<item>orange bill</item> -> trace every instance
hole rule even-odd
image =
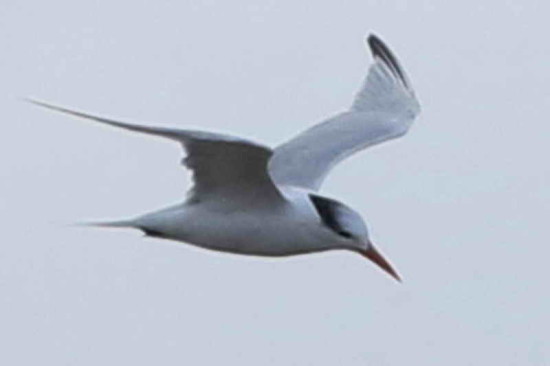
[[[373,262],[383,270],[394,278],[401,283],[401,279],[397,273],[390,264],[373,245],[370,245],[369,248],[361,252],[361,254]]]

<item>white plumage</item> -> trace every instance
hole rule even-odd
[[[372,34],[367,40],[375,60],[362,86],[349,109],[309,129],[273,150],[267,147],[236,137],[206,132],[134,125],[99,117],[36,101],[31,102],[51,109],[133,131],[164,137],[181,143],[187,154],[182,163],[193,171],[194,185],[185,202],[135,219],[99,224],[103,226],[139,228],[150,236],[181,241],[210,249],[235,253],[268,256],[283,256],[337,249],[347,249],[362,254],[398,280],[398,275],[371,243],[366,226],[357,212],[337,201],[317,194],[324,179],[334,165],[359,150],[405,134],[420,110],[409,81],[396,59],[380,39]]]

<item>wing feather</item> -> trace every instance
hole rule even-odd
[[[95,121],[112,126],[147,134],[163,137],[179,142],[186,152],[186,157],[181,161],[185,166],[192,170],[195,183],[190,196],[190,200],[223,200],[226,206],[229,200],[245,201],[249,203],[271,201],[279,201],[283,199],[279,191],[272,181],[267,171],[267,165],[272,153],[272,149],[247,140],[227,135],[191,130],[186,130],[138,125],[121,122],[76,111],[33,100],[28,100],[32,103],[52,110]]]
[[[363,84],[356,96],[350,109],[316,125],[276,148],[269,162],[269,172],[277,185],[290,185],[315,190],[319,189],[325,177],[336,164],[352,154],[367,147],[404,135],[420,111],[419,105],[406,74],[391,51],[378,37],[371,35],[367,40],[375,61],[369,71]]]

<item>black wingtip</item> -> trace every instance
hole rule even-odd
[[[402,82],[404,86],[410,89],[408,81],[402,68],[394,55],[389,48],[378,36],[374,34],[370,34],[367,39],[368,44],[375,58],[379,58],[381,60],[387,65],[389,69],[394,75],[394,76]]]
[[[379,37],[376,34],[372,33],[367,37],[368,44],[369,43],[370,48],[374,48],[377,43],[383,44],[383,43]]]

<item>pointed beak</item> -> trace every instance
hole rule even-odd
[[[360,253],[374,263],[391,276],[398,281],[401,282],[401,278],[396,272],[390,264],[373,245],[369,245],[368,249]]]

